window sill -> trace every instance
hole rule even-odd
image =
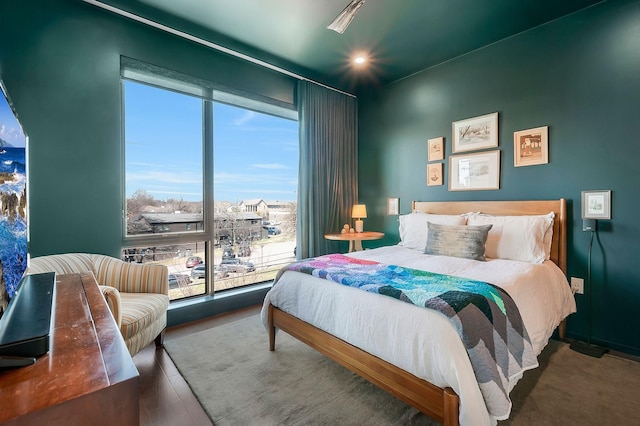
[[[226,291],[217,293],[212,296],[209,295],[171,302],[167,315],[167,326],[173,326],[197,320],[211,316],[244,308],[262,303],[266,294],[272,287],[272,280],[264,283]]]

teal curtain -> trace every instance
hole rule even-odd
[[[297,99],[299,118],[300,153],[299,172],[297,230],[297,258],[313,257],[333,252],[344,251],[346,243],[325,240],[323,234],[339,232],[346,222],[352,226],[351,209],[358,199],[357,174],[357,98],[321,86],[308,81],[299,81],[297,89]]]

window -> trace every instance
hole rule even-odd
[[[203,143],[201,109],[203,101],[197,98],[137,83],[126,81],[124,85],[125,101],[125,168],[126,174],[125,191],[127,195],[126,204],[126,236],[179,232],[193,224],[195,229],[203,229],[202,209],[203,193]]]
[[[157,75],[149,77],[153,85],[140,78],[128,79],[125,71],[123,81],[125,160],[125,228],[123,258],[130,261],[163,263],[169,267],[171,300],[213,293],[272,280],[279,268],[295,259],[296,206],[298,151],[298,125],[295,111],[234,94],[201,88],[198,96],[192,89],[176,90],[180,83],[159,84]]]

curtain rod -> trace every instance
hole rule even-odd
[[[355,98],[356,96],[352,94],[310,79],[256,58],[250,56],[208,41],[201,38],[170,27],[110,5],[103,3],[98,0],[82,0],[85,2],[125,17],[183,38],[247,61],[286,75],[301,80],[308,81],[323,87]]]

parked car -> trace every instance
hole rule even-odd
[[[255,267],[253,263],[244,261],[238,258],[234,258],[230,259],[223,259],[220,264],[220,268],[226,272],[241,273],[251,272],[255,271]]]
[[[184,274],[169,274],[168,276],[169,284],[169,288],[178,288],[182,286],[188,285],[192,282],[189,276]]]
[[[270,235],[277,235],[281,234],[281,230],[278,228],[274,226],[264,226],[263,228],[267,230],[269,236]]]
[[[204,263],[202,263],[193,267],[191,271],[191,277],[194,279],[206,278],[206,267]]]
[[[186,263],[186,268],[192,268],[197,265],[201,264],[203,261],[201,257],[197,256],[191,256],[187,258]]]
[[[206,266],[204,263],[196,266],[192,269],[191,273],[191,277],[195,279],[206,278]],[[214,279],[224,278],[228,277],[228,272],[220,267],[214,264]]]
[[[235,258],[236,256],[233,251],[233,250],[230,246],[226,246],[223,250],[222,258],[224,259]]]

